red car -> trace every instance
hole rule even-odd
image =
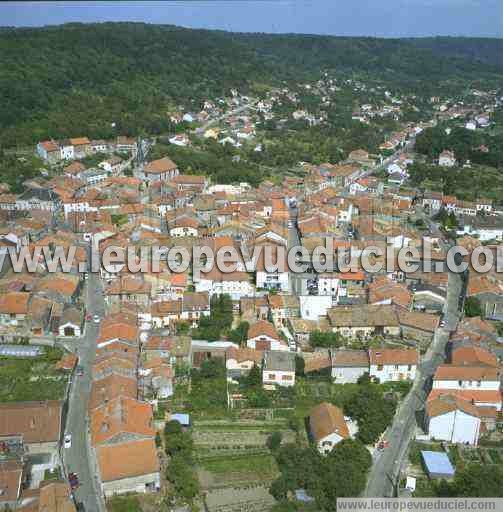
[[[91,313],[88,313],[85,317],[86,320],[89,321],[93,318],[92,317]]]

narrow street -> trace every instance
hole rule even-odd
[[[80,485],[75,492],[76,501],[82,503],[86,512],[101,512],[105,510],[98,483],[93,461],[90,455],[88,432],[87,410],[92,380],[92,367],[95,357],[96,341],[100,326],[92,320],[86,322],[85,335],[80,339],[77,354],[79,358],[79,363],[84,369],[84,375],[79,377],[74,374],[69,399],[69,406],[65,432],[72,434],[72,446],[68,449],[63,449],[63,460],[66,476],[71,472],[77,473]],[[87,282],[87,312],[102,317],[104,313],[104,304],[99,275],[90,272]]]

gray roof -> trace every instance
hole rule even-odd
[[[269,351],[265,353],[264,364],[264,369],[268,370],[285,371],[295,371],[295,354],[291,352],[283,351]]]

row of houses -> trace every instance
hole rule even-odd
[[[438,367],[433,378],[432,387],[426,402],[424,418],[424,430],[431,439],[450,442],[477,445],[482,436],[489,435],[496,429],[502,408],[501,367],[498,356],[490,347],[497,337],[493,326],[480,318],[466,319],[461,323],[449,342],[448,362]]]
[[[74,160],[79,160],[95,153],[104,153],[116,151],[123,152],[133,152],[137,150],[137,144],[136,140],[128,137],[122,136],[117,137],[116,141],[92,140],[85,136],[58,140],[48,140],[39,142],[36,147],[37,154],[45,161],[50,164],[56,164],[63,161]]]
[[[107,496],[129,492],[154,492],[160,489],[160,464],[155,441],[156,432],[153,421],[153,412],[151,404],[143,398],[145,387],[139,385],[155,369],[153,364],[139,370],[140,358],[140,344],[137,317],[134,313],[122,312],[111,314],[102,319],[96,345],[96,358],[92,368],[92,383],[88,409],[90,430],[90,442],[97,467],[102,493]],[[159,382],[160,386],[171,386],[171,367],[159,365],[161,376],[167,373],[167,383]]]

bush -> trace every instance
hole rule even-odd
[[[465,301],[464,311],[467,317],[475,317],[482,316],[483,312],[482,313],[482,308],[479,300],[475,297],[467,297]]]
[[[181,433],[182,431],[182,427],[179,421],[175,420],[171,420],[171,421],[166,422],[164,429],[164,435],[177,434]]]
[[[269,489],[269,493],[278,501],[286,499],[288,491],[288,486],[286,481],[284,477],[280,477],[273,481]]]
[[[282,436],[281,432],[275,431],[268,438],[266,443],[268,448],[273,452],[277,450],[281,445],[282,440]]]

